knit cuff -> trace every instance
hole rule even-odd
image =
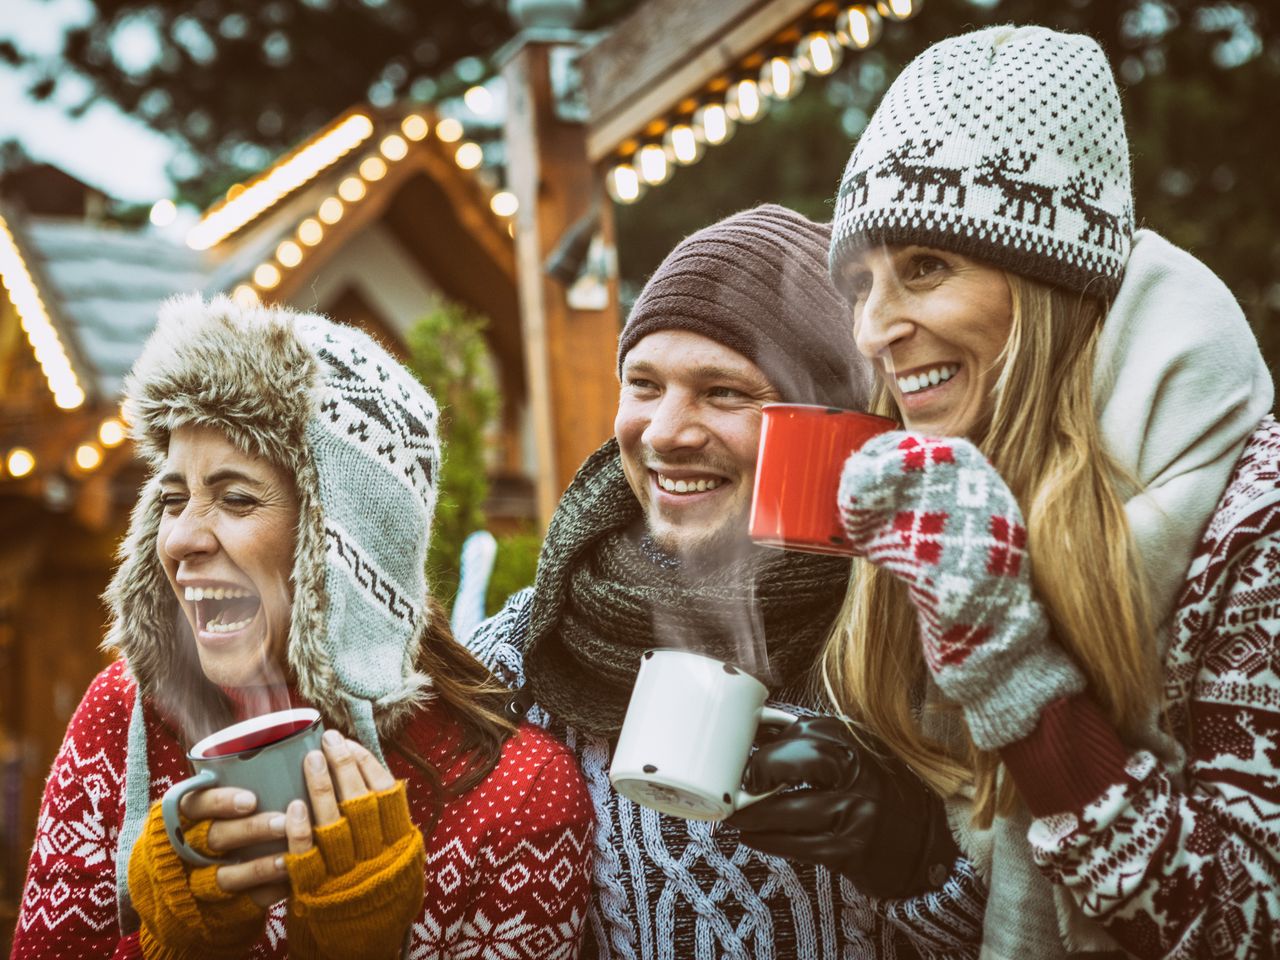
[[[977,747],[984,750],[998,749],[1030,735],[1046,705],[1060,698],[1071,696],[1083,690],[1086,684],[1084,674],[1047,633],[1043,638],[1015,643],[1001,654],[987,659],[981,673],[971,672],[972,681],[965,684],[966,689],[958,697],[955,689],[959,678],[946,674],[939,677],[939,685],[947,695],[962,704],[972,739]]]
[[[1081,810],[1113,785],[1124,782],[1128,752],[1092,698],[1084,693],[1057,700],[1045,707],[1031,735],[1000,748],[1001,757],[1030,812],[1036,817]]]
[[[407,797],[405,781],[397,781],[393,788],[376,793],[382,837],[385,843],[391,843],[403,836],[418,829],[411,818]]]

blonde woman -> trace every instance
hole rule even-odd
[[[927,50],[896,79],[849,160],[839,196],[831,252],[832,277],[851,304],[858,348],[880,368],[879,409],[906,427],[876,438],[848,460],[839,505],[860,562],[826,657],[827,679],[857,738],[905,763],[948,802],[952,833],[988,887],[979,947],[983,956],[1047,958],[1085,952],[1152,956],[1274,956],[1280,953],[1280,589],[1280,427],[1269,414],[1273,388],[1252,336],[1228,291],[1202,264],[1149,231],[1133,231],[1127,144],[1111,69],[1092,39],[1035,28],[1003,27],[948,39]],[[761,849],[802,859],[814,826],[750,823]],[[765,758],[751,770],[757,787],[790,779]],[[826,849],[833,849],[855,819],[826,826]]]

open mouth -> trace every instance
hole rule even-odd
[[[710,474],[688,475],[677,478],[673,478],[656,471],[650,471],[656,480],[657,485],[665,492],[677,495],[687,495],[706,492],[717,488],[727,481],[722,477]]]
[[[209,634],[229,634],[244,629],[253,621],[261,607],[261,599],[251,591],[238,588],[211,588],[185,587],[185,599],[194,604],[198,630]]]

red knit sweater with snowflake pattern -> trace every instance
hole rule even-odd
[[[513,958],[577,957],[590,889],[590,857],[593,823],[592,804],[574,759],[565,747],[538,728],[525,725],[504,745],[498,765],[479,786],[447,804],[426,841],[426,893],[423,911],[411,927],[410,957],[497,956]],[[137,934],[123,934],[117,921],[116,878],[116,845],[124,810],[125,746],[137,687],[119,660],[97,675],[73,716],[46,785],[14,941],[13,960],[141,957]],[[436,767],[448,783],[456,770],[452,751],[459,730],[434,702],[418,713],[406,731],[406,743]],[[151,801],[191,772],[178,742],[150,709],[146,709]],[[391,773],[405,781],[412,815],[417,823],[430,823],[430,790],[424,778],[395,751],[387,751]],[[247,957],[286,958],[285,902],[269,911],[262,935]]]

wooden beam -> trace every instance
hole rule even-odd
[[[718,76],[731,72],[742,60],[817,6],[814,0],[718,0],[714,3],[692,3],[687,0],[648,0],[582,56],[580,67],[589,110],[587,154],[593,164],[609,156],[627,139],[642,134],[647,123],[672,111],[682,100],[693,95]]]
[[[568,305],[565,287],[545,274],[544,261],[570,228],[594,207],[598,211],[606,239],[612,236],[612,210],[598,172],[586,159],[584,125],[557,118],[549,71],[550,43],[528,40],[518,46],[501,67],[509,98],[505,125],[509,186],[520,202],[516,218],[516,264],[530,406],[538,464],[536,480],[538,516],[545,528],[560,496],[585,458],[611,435],[617,399],[614,359],[618,329],[618,296],[616,276],[608,278],[606,306],[600,310],[574,310]]]

